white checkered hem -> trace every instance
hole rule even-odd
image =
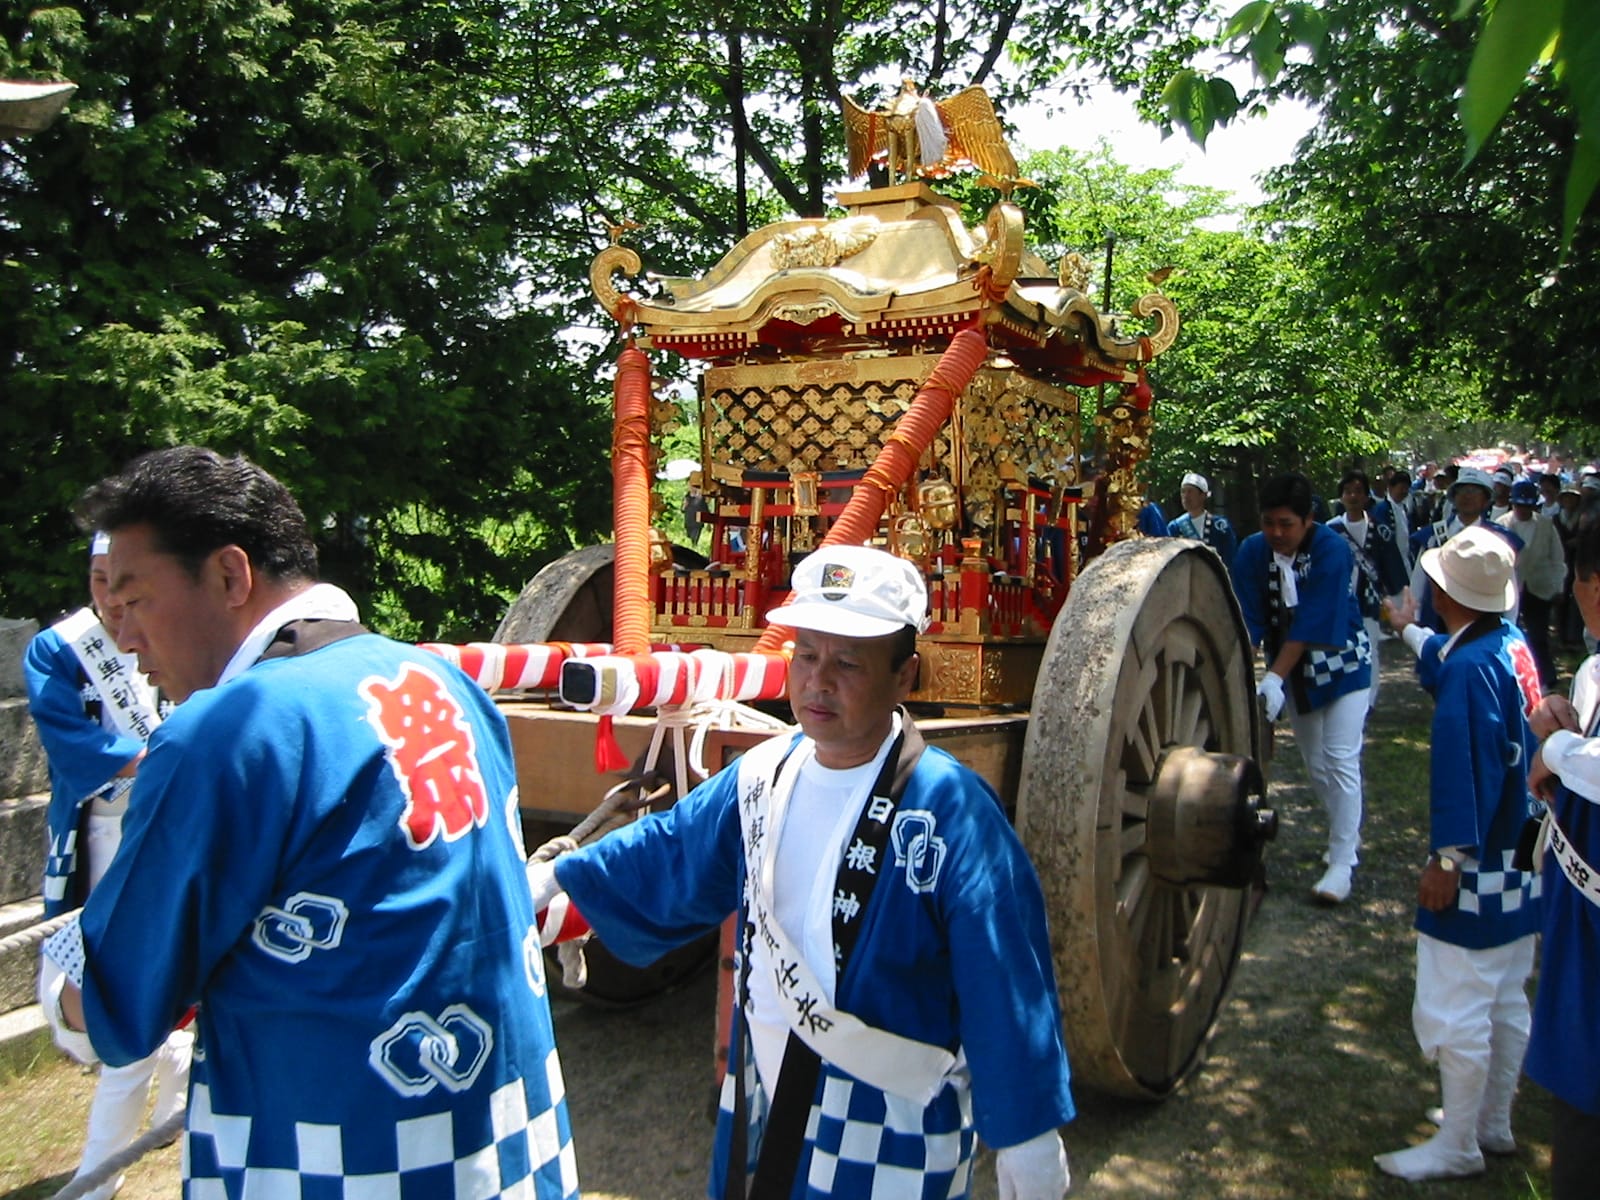
[[[328,1195],[328,1184],[337,1184],[342,1200],[402,1200],[408,1174],[452,1168],[454,1182],[449,1194],[457,1200],[549,1200],[537,1187],[535,1176],[553,1164],[558,1167],[561,1197],[576,1200],[579,1190],[575,1154],[570,1139],[562,1136],[556,1109],[565,1093],[558,1058],[553,1050],[545,1060],[551,1107],[530,1116],[524,1082],[519,1078],[496,1088],[488,1099],[494,1141],[472,1152],[456,1154],[453,1112],[441,1112],[395,1122],[393,1133],[394,1169],[376,1173],[346,1174],[345,1146],[359,1144],[365,1156],[370,1157],[375,1131],[306,1122],[293,1123],[297,1160],[295,1167],[261,1167],[248,1163],[253,1117],[214,1112],[208,1085],[196,1082],[192,1088],[182,1151],[183,1173],[191,1200],[228,1200],[231,1196],[254,1200],[299,1200]],[[193,1147],[202,1139],[210,1140],[218,1175],[195,1177]],[[508,1178],[505,1162],[521,1163]]]
[[[1493,867],[1482,864],[1464,866],[1458,896],[1458,909],[1463,912],[1491,916],[1518,912],[1542,896],[1542,878],[1538,873],[1519,871],[1512,866],[1513,850],[1501,851],[1499,866]]]

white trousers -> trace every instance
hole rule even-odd
[[[1442,1047],[1487,1064],[1497,1029],[1520,1035],[1524,1043],[1531,1024],[1530,1006],[1524,988],[1534,963],[1535,937],[1532,933],[1507,945],[1484,949],[1468,949],[1419,933],[1417,948],[1417,977],[1413,1013],[1414,1032],[1425,1058],[1433,1061]]]
[[[185,1108],[194,1036],[191,1030],[173,1030],[163,1045],[147,1058],[119,1067],[103,1064],[90,1108],[85,1141],[77,1175],[82,1176],[131,1143],[139,1131],[151,1083],[157,1090],[151,1125],[160,1125]],[[86,848],[89,891],[93,890],[104,876],[121,842],[121,816],[97,814],[91,810],[86,827]],[[108,1187],[95,1195],[110,1196],[114,1188]]]
[[[1367,694],[1366,712],[1370,714],[1377,706],[1380,684],[1379,649],[1382,634],[1380,621],[1375,618],[1363,618],[1370,645],[1372,657],[1371,670],[1371,680]]]
[[[1312,791],[1322,803],[1329,819],[1328,863],[1332,867],[1353,867],[1357,864],[1362,810],[1362,778],[1361,761],[1364,725],[1368,702],[1368,690],[1347,693],[1322,708],[1303,714],[1290,710],[1291,725],[1310,780]]]
[[[156,1097],[151,1119],[152,1127],[161,1125],[186,1107],[193,1034],[187,1029],[173,1031],[155,1054],[120,1068],[103,1064],[90,1109],[85,1140],[77,1175],[82,1176],[131,1143],[139,1132],[151,1083],[155,1085]]]

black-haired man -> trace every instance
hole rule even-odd
[[[1270,721],[1286,708],[1313,787],[1329,816],[1328,870],[1312,889],[1316,899],[1336,905],[1348,898],[1358,854],[1362,809],[1361,752],[1373,655],[1354,590],[1355,559],[1347,539],[1311,519],[1312,491],[1304,475],[1288,474],[1267,479],[1260,490],[1262,532],[1245,539],[1233,564],[1233,581],[1252,644],[1265,644],[1266,670],[1258,687]]]
[[[779,733],[669,809],[529,872],[537,907],[566,892],[613,953],[643,964],[740,912],[742,949],[732,1055],[719,1114],[710,1196],[743,1199],[747,1174],[761,1196],[856,1199],[892,1195],[955,1200],[969,1193],[975,1133],[995,1149],[1000,1196],[1019,1200],[1060,1200],[1069,1179],[1058,1127],[1073,1116],[1043,904],[1036,876],[992,791],[942,750],[926,746],[902,708],[917,679],[916,635],[926,625],[927,591],[917,568],[876,548],[837,545],[814,552],[795,568],[790,601],[767,616],[796,630],[788,688],[801,735]]]
[[[146,455],[87,493],[81,512],[110,534],[110,591],[124,607],[118,642],[180,706],[152,737],[136,780],[118,856],[77,920],[50,939],[41,997],[63,1043],[84,1057],[122,1063],[150,1052],[188,1007],[199,1004],[199,1032],[183,1158],[187,1194],[215,1196],[385,1195],[577,1197],[577,1180],[520,841],[515,774],[504,720],[472,681],[434,656],[365,632],[348,595],[315,581],[316,555],[301,511],[282,484],[250,462],[190,446]]]

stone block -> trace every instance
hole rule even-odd
[[[0,905],[15,902],[38,895],[42,878],[47,841],[45,821],[49,796],[40,794],[11,800],[0,800]]]
[[[29,642],[38,631],[39,627],[37,621],[0,617],[0,698],[25,696],[21,665],[24,652]]]
[[[0,800],[16,798],[50,790],[47,756],[38,738],[36,727],[24,698],[0,698]]]
[[[0,952],[0,1013],[9,1012],[34,1003],[36,999],[37,975],[40,947],[37,942]],[[43,920],[43,903],[36,897],[29,901],[0,906],[0,941],[21,933]]]

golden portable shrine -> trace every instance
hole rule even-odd
[[[972,88],[938,108],[942,130],[894,123],[924,103],[909,87],[901,112],[846,111],[855,166],[886,157],[905,180],[837,197],[842,216],[776,222],[747,235],[701,278],[640,277],[641,259],[614,236],[590,269],[595,296],[622,328],[613,444],[616,541],[575,552],[540,572],[514,604],[492,643],[440,648],[496,693],[512,725],[526,816],[569,824],[593,805],[596,768],[665,776],[659,804],[781,723],[789,632],[763,619],[788,596],[790,569],[811,549],[837,543],[876,544],[917,565],[928,582],[932,613],[913,710],[925,735],[980,772],[1003,798],[1046,889],[1069,1050],[1076,1078],[1121,1095],[1161,1097],[1196,1063],[1239,951],[1272,812],[1263,808],[1252,656],[1222,562],[1201,543],[1136,535],[1153,405],[1144,370],[1179,334],[1175,305],[1154,292],[1120,315],[1096,307],[1084,258],[1070,253],[1053,269],[1027,247],[1024,214],[1008,197],[1019,181],[984,94]],[[654,526],[659,448],[682,412],[652,388],[651,355],[700,361],[698,487],[711,505],[709,554],[673,545]],[[924,180],[961,161],[978,165],[1003,196],[975,228]],[[600,952],[589,985],[605,999],[631,1001],[667,980],[676,966],[641,981]]]

